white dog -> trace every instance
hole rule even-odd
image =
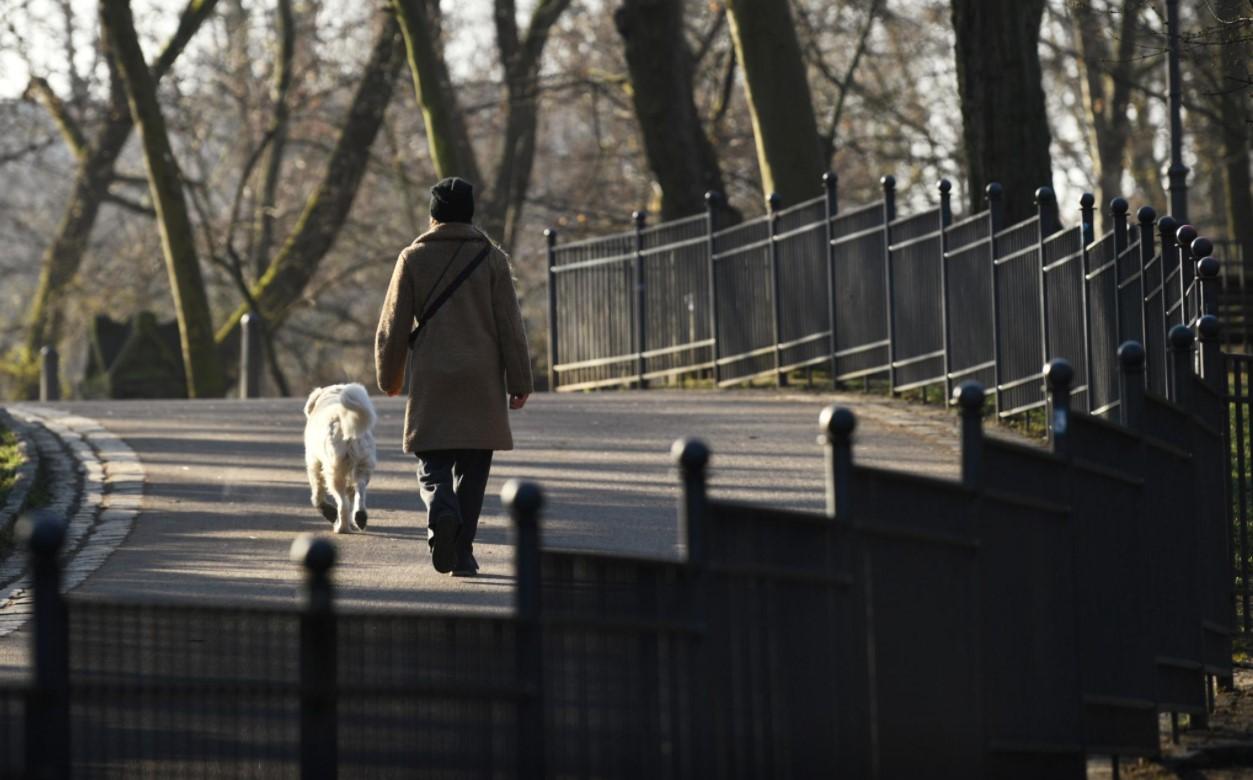
[[[334,533],[344,533],[350,530],[364,530],[367,524],[366,489],[376,464],[376,452],[373,430],[377,417],[366,390],[360,383],[335,385],[314,389],[303,408],[307,419],[304,438],[307,473],[311,489],[311,502],[333,526]]]

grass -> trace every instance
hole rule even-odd
[[[25,460],[20,450],[18,437],[12,432],[0,426],[0,505],[3,505],[9,493],[16,483],[17,472]]]

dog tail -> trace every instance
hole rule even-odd
[[[340,402],[343,410],[340,415],[340,423],[343,436],[348,439],[353,439],[371,430],[376,422],[376,414],[367,392],[362,385],[354,383],[346,386],[342,392]]]

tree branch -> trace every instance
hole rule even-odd
[[[77,123],[69,113],[65,103],[55,93],[46,80],[41,77],[32,77],[22,96],[24,100],[39,103],[48,111],[67,145],[78,160],[84,158],[88,150],[88,143]]]
[[[148,217],[156,218],[156,211],[151,207],[125,197],[113,192],[107,192],[104,197],[105,202],[111,203],[129,211]]]

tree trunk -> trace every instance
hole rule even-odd
[[[704,194],[708,191],[725,192],[717,155],[702,125],[694,100],[692,83],[694,72],[693,58],[683,34],[683,0],[624,0],[614,16],[617,29],[623,40],[625,56],[630,76],[633,102],[642,137],[645,154],[661,191],[661,219],[666,220],[702,213],[705,208]],[[810,181],[810,189],[816,189],[814,182]]]
[[[212,319],[196,253],[195,242],[179,171],[171,149],[165,123],[156,94],[156,83],[146,64],[135,30],[129,0],[103,0],[101,10],[102,34],[112,48],[126,90],[133,120],[139,129],[151,194],[156,210],[164,254],[178,322],[189,396],[195,398],[220,397],[225,390],[221,368],[213,342]]]
[[[292,306],[300,301],[307,285],[317,271],[321,260],[332,247],[339,232],[347,218],[368,164],[370,149],[382,123],[403,58],[404,49],[397,20],[391,12],[385,12],[383,24],[319,187],[310,196],[299,220],[264,275],[252,288],[252,295],[267,326],[273,331],[285,320]],[[246,303],[238,308],[218,331],[216,339],[224,365],[235,366],[238,356],[239,319],[249,310]]]
[[[1219,0],[1217,17],[1226,21],[1222,28],[1218,58],[1221,90],[1220,113],[1222,128],[1223,170],[1223,189],[1226,223],[1230,238],[1238,243],[1242,251],[1246,279],[1253,279],[1253,186],[1250,181],[1249,130],[1253,117],[1250,113],[1250,83],[1248,35],[1253,31],[1253,25],[1242,26],[1232,21],[1250,13],[1250,9],[1240,0]],[[1246,318],[1253,312],[1246,303]]]
[[[821,195],[820,175],[824,172],[825,164],[804,63],[787,1],[779,0],[727,0],[730,27],[739,63],[743,69],[764,194],[778,192],[786,206]]]
[[[254,272],[259,280],[269,265],[276,214],[277,189],[286,145],[289,111],[287,99],[291,83],[291,70],[295,41],[295,24],[291,0],[277,0],[279,50],[276,61],[272,94],[273,114],[268,133],[271,138],[261,190],[261,200],[257,207],[254,230],[253,257]]]
[[[424,0],[392,0],[402,30],[417,101],[423,114],[431,157],[437,177],[459,176],[481,186],[478,166],[452,85],[433,19]]]
[[[963,143],[968,171],[970,208],[980,208],[986,184],[996,180],[1004,186],[1007,220],[1014,222],[1034,214],[1033,198],[1036,187],[1053,185],[1049,150],[1050,138],[1037,45],[1045,0],[1022,0],[1012,3],[988,2],[984,0],[952,0],[952,21],[955,34],[955,52],[963,127]]]
[[[1105,37],[1111,14],[1094,12],[1092,0],[1079,0],[1069,5],[1079,54],[1077,61],[1088,124],[1088,144],[1095,166],[1095,177],[1098,189],[1099,232],[1109,229],[1107,214],[1111,199],[1128,194],[1121,191],[1129,134],[1128,108],[1131,94],[1131,68],[1135,61],[1138,19],[1143,0],[1123,0],[1119,16],[1119,36],[1116,56],[1111,60]]]
[[[42,346],[58,346],[62,337],[61,295],[79,271],[100,208],[108,194],[116,162],[129,138],[133,123],[126,101],[125,91],[115,74],[110,47],[105,46],[105,53],[114,77],[110,103],[102,126],[92,142],[75,153],[80,159],[69,200],[56,235],[42,257],[39,282],[25,315],[26,335],[23,346],[13,361],[20,369],[17,396],[35,397],[38,391],[37,357]],[[191,0],[182,12],[178,27],[153,66],[152,77],[157,83],[167,73],[201,25],[213,11],[218,0]]]

